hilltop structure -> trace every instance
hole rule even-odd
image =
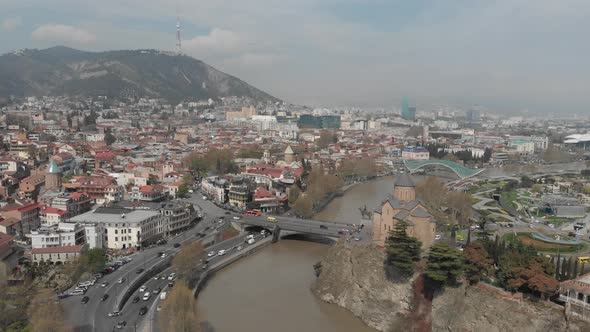
[[[392,195],[382,202],[380,206],[373,212],[373,241],[379,245],[384,245],[390,231],[393,230],[396,224],[403,221],[408,225],[407,229],[408,235],[412,236],[421,241],[424,248],[428,248],[433,244],[435,236],[435,223],[433,218],[422,203],[416,197],[415,185],[410,175],[406,174],[402,174],[396,178]]]

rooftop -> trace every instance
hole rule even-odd
[[[74,217],[70,219],[70,222],[87,223],[111,223],[115,222],[135,223],[139,223],[153,217],[161,215],[158,212],[149,210],[133,210],[117,207],[101,207],[97,209]]]

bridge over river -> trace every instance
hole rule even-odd
[[[240,223],[243,227],[252,226],[261,227],[272,231],[275,241],[279,239],[281,230],[305,234],[317,235],[338,238],[344,236],[343,230],[346,229],[353,231],[353,225],[333,222],[297,218],[291,217],[277,216],[275,221],[268,221],[266,216],[252,216],[244,215],[238,220],[232,220],[235,222]]]

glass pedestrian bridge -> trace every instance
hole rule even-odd
[[[433,167],[442,167],[452,171],[461,179],[466,179],[475,176],[480,173],[484,171],[484,169],[471,169],[457,163],[450,161],[446,160],[432,159],[427,160],[417,161],[408,160],[404,160],[404,165],[409,169],[410,173],[414,173],[419,171],[426,167],[432,166]]]

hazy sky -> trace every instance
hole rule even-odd
[[[174,49],[176,16],[180,15],[182,22],[183,51],[285,100],[312,105],[338,105],[397,106],[403,95],[407,95],[411,102],[425,105],[430,103],[495,106],[501,109],[555,112],[589,112],[590,90],[590,0],[256,0],[93,0],[0,0],[0,53],[22,48],[42,48],[59,44],[87,50],[153,48],[170,50]]]

